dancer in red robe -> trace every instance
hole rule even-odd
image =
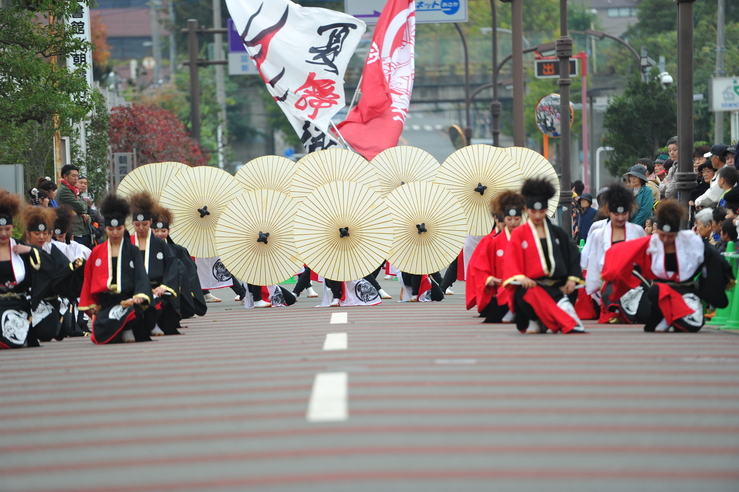
[[[556,195],[555,187],[545,178],[530,178],[525,181],[521,191],[526,201],[526,209],[529,219],[525,224],[513,231],[505,255],[503,286],[512,290],[513,304],[518,331],[529,333],[545,333],[548,328],[551,332],[573,333],[586,333],[574,309],[576,285],[583,284],[578,249],[564,230],[552,224],[547,217],[547,202]]]
[[[511,191],[506,191],[497,196],[492,205],[493,214],[504,216],[504,226],[501,232],[495,231],[484,237],[477,246],[468,263],[466,286],[467,310],[477,305],[477,310],[485,319],[484,323],[501,323],[509,312],[510,295],[511,291],[500,287],[503,280],[503,269],[506,259],[505,255],[512,232],[521,225],[523,211],[525,207],[525,200],[522,195]]]
[[[650,305],[650,314],[643,330],[649,332],[667,332],[673,327],[675,331],[696,332],[702,328],[704,321],[702,300],[718,308],[724,308],[729,304],[725,291],[734,286],[735,280],[729,263],[711,246],[703,241],[700,236],[689,230],[680,230],[681,219],[686,215],[686,210],[676,200],[663,200],[657,208],[657,234],[613,245],[606,253],[601,277],[612,284],[613,296],[619,298],[628,291],[639,286],[639,280],[632,275],[632,270],[636,265],[649,283],[646,295]]]

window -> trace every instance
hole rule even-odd
[[[619,8],[611,8],[607,9],[607,13],[608,17],[613,18],[619,18],[636,17],[636,8],[624,7]]]

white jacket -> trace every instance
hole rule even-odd
[[[596,230],[595,234],[587,241],[592,241],[591,249],[588,258],[586,279],[586,293],[592,294],[598,291],[602,286],[601,272],[604,264],[605,254],[612,244],[612,227],[609,219],[604,226]],[[643,237],[647,234],[643,228],[628,221],[625,225],[625,240],[630,240]]]

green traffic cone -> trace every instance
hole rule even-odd
[[[727,293],[729,300],[729,305],[725,308],[721,309],[717,309],[713,318],[707,325],[714,326],[720,326],[724,325],[729,321],[732,307],[735,303],[736,299],[736,293],[739,289],[734,288],[733,290]],[[733,254],[735,250],[735,246],[732,240],[727,245],[726,251],[727,255],[726,257],[733,269],[735,276],[737,271],[737,260],[727,254]]]
[[[728,308],[729,312],[728,319],[722,329],[726,329],[739,330],[739,288],[735,286],[732,292],[729,293],[729,298],[730,300]],[[734,243],[732,241],[727,244],[727,254],[729,250],[731,246],[731,258],[734,264],[734,274],[736,279],[739,274],[739,261],[738,256],[734,251]]]

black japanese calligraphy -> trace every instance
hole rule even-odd
[[[351,30],[357,29],[357,25],[349,23],[337,23],[319,27],[317,31],[320,36],[329,31],[328,41],[326,45],[321,47],[311,47],[308,52],[315,55],[312,60],[305,60],[308,64],[321,65],[329,67],[324,70],[338,75],[339,71],[334,62],[341,52],[343,48],[343,44]]]
[[[314,151],[327,149],[333,146],[337,146],[338,142],[316,127],[310,122],[310,121],[306,121],[302,127],[303,133],[301,136],[301,141],[309,153]]]

